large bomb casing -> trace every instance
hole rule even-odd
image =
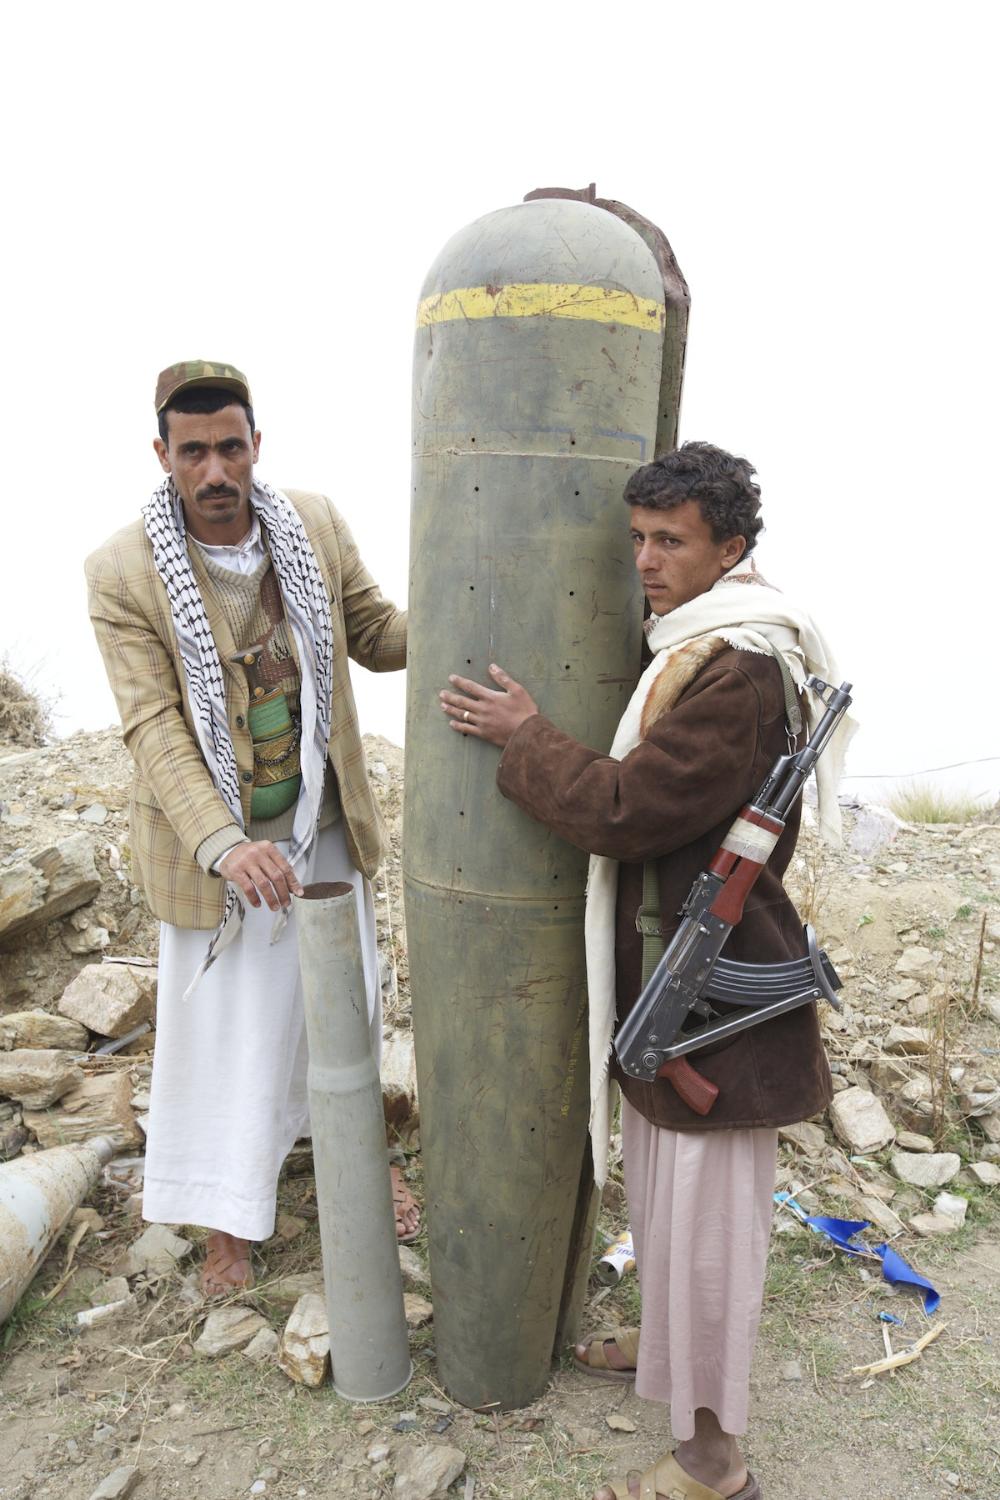
[[[633,469],[653,457],[659,431],[675,437],[680,362],[664,392],[667,279],[655,250],[621,215],[572,196],[548,196],[485,216],[451,239],[426,278],[419,305],[415,352],[404,877],[438,1365],[448,1392],[469,1407],[526,1405],[545,1388],[557,1338],[569,1336],[565,1308],[588,1254],[578,1246],[591,1198],[587,1144],[588,1078],[583,917],[587,857],[502,800],[495,787],[497,751],[449,731],[436,697],[451,670],[486,682],[489,662],[498,662],[527,687],[547,716],[586,744],[607,747],[639,674],[642,611],[621,490]],[[682,307],[670,309],[682,352],[687,290],[677,272]]]

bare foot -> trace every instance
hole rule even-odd
[[[421,1225],[421,1216],[419,1207],[403,1177],[401,1167],[391,1164],[390,1170],[397,1239],[401,1243],[409,1243],[419,1235]]]
[[[228,1294],[236,1290],[253,1287],[254,1279],[251,1263],[249,1241],[218,1230],[210,1231],[206,1243],[205,1259],[200,1278],[201,1291],[208,1297]]]

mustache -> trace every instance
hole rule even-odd
[[[231,497],[240,498],[238,489],[230,485],[220,485],[218,486],[205,486],[195,492],[195,499],[199,501],[210,499]]]

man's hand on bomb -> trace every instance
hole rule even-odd
[[[524,721],[540,711],[526,689],[494,663],[488,669],[497,688],[488,687],[456,674],[448,676],[453,691],[442,690],[439,695],[441,709],[450,717],[450,727],[460,733],[484,739],[502,748]]]

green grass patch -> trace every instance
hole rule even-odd
[[[928,783],[910,782],[899,787],[888,799],[888,806],[895,815],[905,821],[913,823],[938,824],[946,823],[965,824],[976,818],[981,810],[976,800],[971,797],[944,793]]]

